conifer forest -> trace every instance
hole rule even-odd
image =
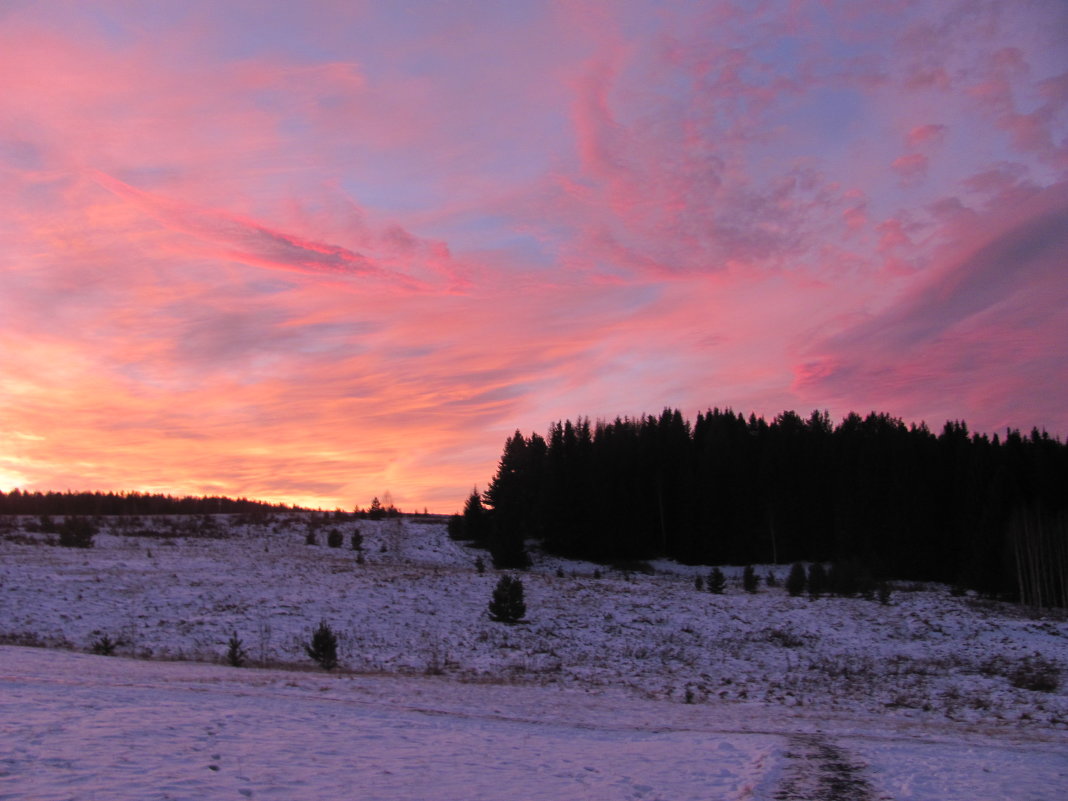
[[[451,536],[488,547],[497,566],[523,567],[531,540],[552,554],[614,564],[665,556],[689,564],[790,563],[800,561],[849,562],[874,577],[943,582],[1040,606],[1068,606],[1068,524],[1068,446],[1044,432],[1008,430],[1004,438],[970,433],[964,421],[947,422],[939,434],[883,413],[850,414],[835,426],[827,413],[815,411],[806,419],[788,410],[771,420],[715,409],[699,414],[692,424],[677,410],[665,409],[660,415],[592,422],[586,419],[553,423],[546,436],[517,432],[506,441],[497,471],[483,494],[475,490],[450,524]]]

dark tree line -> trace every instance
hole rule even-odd
[[[24,492],[17,489],[9,493],[0,492],[0,515],[156,515],[173,514],[177,515],[250,513],[290,509],[294,507],[249,500],[245,498],[175,496],[135,492]]]
[[[692,425],[675,409],[658,415],[590,424],[589,419],[554,423],[546,437],[516,433],[507,440],[496,474],[482,496],[475,491],[450,525],[452,536],[489,548],[498,567],[522,567],[526,561],[524,542],[535,539],[550,553],[602,562],[668,557],[690,564],[739,564],[853,560],[876,576],[949,582],[992,594],[1018,595],[1022,584],[1043,587],[1045,597],[1064,597],[1068,564],[1035,566],[1036,576],[1022,579],[1024,556],[1037,565],[1035,554],[1051,554],[1065,560],[1065,512],[1068,508],[1068,446],[1042,432],[1009,430],[1003,438],[970,433],[964,422],[947,422],[940,434],[885,414],[848,415],[835,427],[826,412],[814,412],[806,419],[787,411],[770,421],[715,408],[699,415]],[[1050,521],[1023,527],[1020,519]]]

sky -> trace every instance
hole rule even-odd
[[[328,508],[366,506],[378,495],[406,510],[456,511],[475,484],[484,488],[512,431],[544,433],[553,421],[729,407],[770,418],[782,411],[883,412],[939,430],[947,419],[993,435],[1010,427],[1068,436],[1068,4],[1061,0],[746,1],[492,2],[192,0],[0,1],[0,489],[125,490],[242,496]]]

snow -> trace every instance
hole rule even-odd
[[[365,799],[807,799],[1059,799],[1068,783],[1068,675],[1054,693],[1013,686],[1013,668],[1028,658],[1068,667],[1068,626],[1063,619],[1029,616],[1013,606],[951,596],[943,586],[895,591],[890,607],[862,599],[799,599],[773,587],[749,596],[733,580],[722,597],[695,591],[692,577],[708,570],[655,562],[656,573],[594,577],[596,566],[540,556],[524,578],[529,622],[512,627],[490,622],[485,609],[498,574],[475,572],[477,553],[447,539],[441,522],[413,519],[332,523],[346,531],[345,550],[304,545],[304,519],[294,514],[265,525],[242,525],[235,517],[212,538],[169,536],[163,521],[144,520],[143,537],[104,532],[88,551],[41,546],[21,527],[0,536],[0,636],[5,642],[56,646],[60,650],[0,645],[0,799],[360,798]],[[328,674],[313,668],[300,646],[322,618],[340,634],[342,670]],[[259,668],[236,669],[219,664],[235,630]],[[84,653],[103,633],[121,641],[117,658]],[[355,524],[363,534],[365,564],[358,565],[347,536]]]

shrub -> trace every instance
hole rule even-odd
[[[243,667],[247,659],[247,653],[244,649],[242,640],[239,638],[235,630],[228,641],[228,648],[226,658],[228,664],[234,667]]]
[[[704,580],[702,576],[698,575],[694,579],[694,586],[697,591],[703,591],[704,587]]]
[[[807,584],[810,598],[815,599],[819,598],[827,590],[827,574],[821,562],[815,562],[809,567]]]
[[[774,588],[779,586],[779,581],[777,575],[773,571],[769,571],[766,576],[765,580],[766,584],[770,588]]]
[[[524,617],[526,609],[523,584],[519,578],[504,574],[500,579],[494,591],[488,608],[491,618],[497,622],[510,623],[516,623]]]
[[[311,546],[318,546],[318,540],[316,534],[314,530],[309,530],[306,535],[305,540],[305,544]]]
[[[100,655],[113,656],[118,643],[110,638],[109,634],[104,634],[91,644],[91,649],[92,653]]]
[[[327,537],[327,545],[331,548],[340,548],[343,543],[343,535],[341,531],[335,528],[329,531]]]
[[[768,641],[785,648],[799,648],[806,644],[804,639],[798,635],[792,632],[782,628],[767,630],[766,635]]]
[[[352,532],[351,537],[351,545],[352,549],[358,551],[362,550],[363,544],[363,537],[358,529]]]
[[[64,547],[79,548],[93,548],[93,540],[97,532],[97,527],[90,519],[83,517],[67,516],[59,529],[59,544]]]
[[[1060,683],[1060,668],[1056,663],[1038,655],[1026,657],[1009,671],[1008,677],[1013,686],[1022,689],[1043,692],[1056,692]]]
[[[756,574],[754,568],[750,565],[746,565],[743,572],[742,582],[744,590],[749,593],[757,593],[759,585],[759,578]]]
[[[801,595],[805,590],[807,582],[806,572],[804,566],[799,562],[793,564],[787,577],[785,586],[790,596],[796,597]]]
[[[486,565],[484,560],[480,556],[476,558],[474,565],[477,572],[480,575],[484,574],[486,570]]]
[[[325,620],[321,620],[309,643],[305,643],[304,647],[308,657],[315,661],[325,670],[330,671],[338,665],[337,654],[338,639],[334,632]]]
[[[715,594],[723,594],[726,584],[726,579],[720,568],[716,567],[709,573],[706,583],[706,587],[709,592]]]

